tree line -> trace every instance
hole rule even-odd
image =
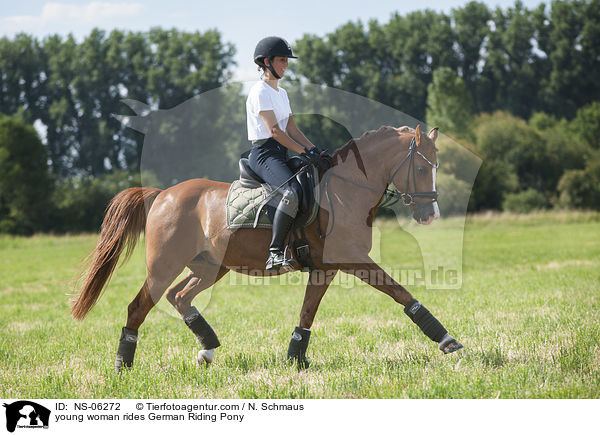
[[[46,146],[52,173],[65,176],[79,174],[97,176],[117,170],[139,170],[138,160],[142,144],[140,137],[113,116],[127,108],[120,102],[125,98],[141,101],[154,108],[169,108],[205,91],[222,85],[231,79],[231,63],[235,52],[232,44],[224,43],[216,30],[191,33],[155,28],[147,32],[126,32],[115,30],[109,33],[96,29],[79,44],[71,35],[65,38],[55,35],[39,40],[27,34],[19,34],[12,40],[5,37],[0,40],[0,112],[7,114],[19,113],[28,122],[39,120],[46,126]]]
[[[545,112],[561,118],[572,118],[579,108],[598,99],[600,88],[597,78],[600,74],[600,0],[584,1],[557,1],[529,10],[519,1],[507,9],[491,9],[483,3],[471,2],[447,14],[429,10],[413,12],[405,15],[394,14],[386,24],[371,20],[368,24],[349,22],[326,36],[306,35],[295,44],[302,60],[297,63],[297,73],[315,83],[323,83],[357,93],[406,111],[418,119],[424,119],[428,84],[432,82],[434,70],[447,66],[462,78],[471,97],[475,112],[508,111],[519,117],[528,118],[536,111]]]
[[[600,0],[554,1],[529,10],[518,0],[512,7],[491,9],[483,3],[471,2],[448,13],[428,10],[390,16],[389,22],[348,22],[326,35],[306,35],[292,44],[299,60],[293,64],[283,86],[295,92],[292,103],[302,98],[303,83],[311,82],[337,88],[378,101],[442,129],[484,160],[471,197],[470,210],[505,209],[520,211],[557,206],[600,208],[598,140],[600,129],[600,11]],[[164,186],[195,176],[231,181],[236,175],[236,161],[246,148],[243,88],[231,83],[235,47],[223,41],[218,30],[192,33],[155,28],[147,32],[102,31],[95,29],[82,41],[55,35],[40,40],[25,34],[0,39],[0,128],[0,232],[26,233],[39,230],[78,231],[97,229],[107,200],[119,189],[139,182],[144,157],[156,162],[157,172],[146,176]],[[315,143],[334,150],[349,138],[348,131],[325,117],[299,116],[298,121]],[[465,188],[456,164],[461,152],[448,143],[440,157],[447,176],[440,176],[441,190]],[[186,113],[197,113],[195,117],[154,116],[193,99]],[[180,154],[179,174],[174,175],[165,170],[164,159]],[[40,143],[30,125],[36,122],[45,128],[45,144]],[[147,131],[158,132],[162,143],[144,143]],[[200,101],[193,98],[209,91],[219,94]],[[135,115],[128,124],[114,114]],[[137,100],[129,110],[122,99]]]

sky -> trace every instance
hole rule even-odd
[[[152,27],[173,28],[188,31],[204,31],[218,28],[224,41],[233,43],[237,51],[235,58],[237,65],[232,68],[235,80],[244,81],[258,79],[258,74],[252,60],[255,45],[261,38],[271,35],[282,36],[291,43],[307,33],[324,36],[346,22],[359,20],[365,24],[373,18],[384,24],[395,11],[402,15],[415,10],[429,9],[447,12],[467,4],[467,0],[385,0],[369,1],[361,0],[329,1],[325,0],[273,1],[257,0],[237,1],[130,0],[121,1],[109,0],[60,1],[34,0],[28,1],[0,0],[0,36],[12,37],[19,32],[32,34],[40,38],[52,34],[66,35],[71,33],[80,41],[95,27],[109,31],[116,28],[124,30],[145,31]],[[498,6],[504,8],[514,5],[514,0],[483,0],[492,8]],[[543,2],[538,0],[523,0],[524,5],[530,9]]]

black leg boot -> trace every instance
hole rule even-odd
[[[271,271],[283,270],[292,271],[295,267],[296,263],[292,258],[286,259],[284,254],[285,242],[286,237],[294,221],[294,217],[291,216],[279,207],[278,207],[275,213],[273,223],[273,231],[272,240],[269,249],[269,257],[266,266],[266,270],[273,270]]]
[[[202,348],[206,350],[215,349],[219,347],[220,343],[216,334],[212,328],[199,312],[196,307],[190,306],[183,315],[184,321],[197,338]]]
[[[137,343],[138,331],[123,327],[121,336],[119,342],[115,364],[115,368],[116,372],[120,372],[124,368],[132,368]]]
[[[405,306],[404,311],[408,316],[422,331],[426,335],[433,341],[439,343],[438,348],[445,354],[453,352],[462,348],[464,346],[453,338],[438,320],[420,303],[415,299],[413,299]]]
[[[306,357],[306,353],[310,337],[311,331],[296,326],[289,345],[287,356],[288,359],[296,362],[299,369],[307,369],[310,364]]]

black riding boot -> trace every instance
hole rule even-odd
[[[284,254],[285,242],[286,237],[295,218],[291,216],[278,208],[275,213],[273,221],[273,231],[272,240],[269,249],[269,256],[266,265],[266,270],[286,270],[290,271],[294,269],[296,263],[293,258],[286,259]]]

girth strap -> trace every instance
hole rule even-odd
[[[314,270],[315,266],[311,256],[309,243],[306,237],[305,231],[303,227],[299,228],[300,235],[298,235],[295,228],[292,232],[294,239],[292,243],[292,247],[296,255],[297,260],[303,267],[309,271]]]

